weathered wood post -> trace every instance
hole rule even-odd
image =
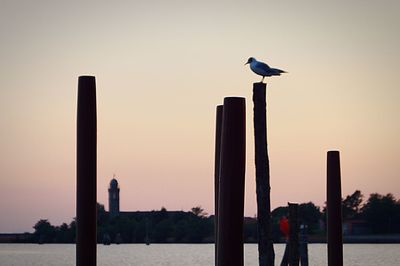
[[[259,258],[259,266],[273,266],[275,257],[273,246],[272,235],[271,213],[270,194],[270,184],[269,161],[267,146],[267,131],[266,108],[266,83],[253,83],[253,90],[254,114],[255,155],[256,177],[257,211],[258,246]]]
[[[245,163],[245,99],[240,97],[226,97],[224,100],[223,111],[221,149],[219,192],[218,221],[218,243],[217,252],[218,266],[241,266],[244,264],[243,247],[243,230],[244,208]]]
[[[343,252],[342,229],[342,207],[341,186],[341,182],[340,159],[339,151],[328,151],[327,156],[327,229],[328,251],[328,266],[343,266]]]
[[[217,253],[218,241],[218,207],[219,187],[220,165],[220,152],[222,124],[223,110],[223,105],[218,105],[216,109],[216,124],[215,147],[215,158],[214,181],[214,188],[215,196],[214,194],[215,203],[214,226],[215,258],[215,265],[217,265],[217,257],[218,251]]]
[[[76,211],[76,266],[96,266],[96,246],[97,242],[96,237],[96,175],[97,134],[96,107],[96,92],[95,77],[91,76],[80,76],[78,83],[77,118],[77,186]]]
[[[289,265],[292,266],[298,266],[299,264],[299,233],[298,212],[298,204],[290,203],[288,203],[289,209]]]

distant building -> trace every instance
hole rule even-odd
[[[354,220],[347,220],[343,222],[343,234],[346,235],[362,235],[369,234],[370,232],[368,225],[366,221],[362,220],[352,219]]]
[[[185,217],[188,215],[194,215],[190,212],[178,211],[169,211],[165,210],[157,211],[120,211],[120,188],[117,180],[116,180],[114,176],[110,183],[108,190],[109,212],[110,219],[117,216],[121,216],[129,218],[141,219],[146,218],[150,218],[155,215],[159,215],[158,213],[164,214],[169,216],[180,217]]]
[[[33,234],[29,233],[0,233],[0,243],[32,243],[33,239]]]
[[[120,200],[119,195],[120,189],[118,183],[118,181],[114,178],[113,178],[110,183],[110,186],[108,190],[109,194],[109,213],[111,218],[118,216],[120,213],[120,206],[119,208]]]

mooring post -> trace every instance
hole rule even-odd
[[[275,257],[273,246],[272,235],[271,210],[270,197],[270,179],[269,160],[267,146],[267,135],[266,102],[266,83],[253,83],[253,90],[254,114],[255,165],[256,167],[256,183],[257,205],[257,221],[259,264],[261,266],[273,266]]]
[[[214,181],[214,197],[215,201],[214,228],[215,256],[215,265],[217,265],[217,257],[218,251],[217,253],[218,241],[218,207],[219,187],[220,165],[220,152],[222,124],[223,110],[223,105],[218,105],[216,109],[216,118],[215,153],[215,158]]]
[[[341,186],[341,182],[340,159],[339,151],[328,151],[327,156],[327,229],[328,251],[328,266],[343,266],[343,252],[342,229],[342,209]]]
[[[243,247],[243,230],[244,208],[245,163],[245,99],[240,97],[226,97],[224,100],[221,138],[219,195],[218,218],[218,241],[217,252],[218,266],[240,266],[244,265]]]
[[[96,102],[96,92],[95,77],[91,76],[80,76],[78,83],[77,118],[77,183],[76,214],[76,266],[96,266],[96,185],[96,159],[97,149],[96,145],[97,141]]]
[[[300,225],[299,242],[300,263],[301,265],[302,266],[308,266],[308,225],[304,223]]]
[[[298,204],[292,203],[288,203],[289,209],[289,265],[292,266],[298,266],[299,264],[299,233],[298,212]]]

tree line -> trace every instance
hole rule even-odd
[[[169,212],[164,207],[157,211],[143,212],[134,212],[114,217],[110,217],[103,204],[97,204],[97,238],[100,244],[107,240],[114,243],[143,243],[147,242],[156,243],[210,243],[214,241],[214,216],[206,214],[200,206],[194,207],[189,211]],[[361,192],[358,190],[342,199],[342,212],[344,221],[358,220],[363,222],[367,227],[367,234],[389,234],[400,233],[400,202],[391,193],[384,195],[373,192],[365,202]],[[40,219],[33,227],[35,231],[31,236],[30,242],[47,243],[75,243],[76,224],[74,220],[68,224],[64,223],[59,226],[53,226],[47,219]],[[308,226],[309,235],[325,235],[326,207],[320,208],[311,202],[299,204],[299,215],[300,223]],[[244,217],[244,242],[257,242],[257,225],[255,217]],[[287,216],[288,207],[279,207],[272,210],[273,236],[275,242],[281,241],[282,236],[279,230],[279,220],[283,215]]]

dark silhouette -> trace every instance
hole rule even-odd
[[[250,67],[253,72],[263,77],[260,83],[263,83],[265,77],[275,76],[279,76],[283,73],[287,73],[285,71],[275,68],[270,68],[267,64],[256,60],[255,58],[251,57],[250,57],[246,63],[245,65],[250,63]]]
[[[343,265],[343,250],[342,227],[342,214],[341,181],[340,164],[339,151],[329,151],[327,154],[327,231],[328,253],[328,266],[339,266]]]
[[[219,188],[218,225],[218,253],[217,257],[219,266],[240,266],[244,264],[243,247],[243,230],[244,208],[245,158],[245,99],[238,97],[226,97],[224,100],[222,126],[220,172]]]
[[[285,266],[289,265],[292,266],[299,265],[300,254],[299,249],[300,249],[299,234],[298,211],[298,204],[288,203],[289,220],[284,216],[282,216],[279,222],[279,226],[280,230],[285,236],[286,244],[283,257],[280,265]]]
[[[78,83],[77,120],[77,192],[76,207],[77,221],[76,266],[96,266],[96,186],[97,164],[97,128],[96,105],[96,92],[95,77],[91,76],[80,76]]]
[[[356,190],[352,195],[348,195],[342,202],[342,210],[343,218],[346,219],[351,219],[358,218],[360,211],[361,205],[363,198],[363,196],[359,190]]]
[[[279,221],[279,227],[280,231],[283,235],[285,238],[286,243],[284,252],[280,266],[286,266],[288,265],[289,251],[289,222],[286,216],[282,216],[280,220]]]
[[[323,228],[321,230],[321,224],[323,216],[324,215],[320,212],[320,208],[311,202],[303,203],[299,204],[299,211],[298,215],[300,223],[307,226],[309,234],[314,235],[324,235]],[[280,241],[281,237],[287,238],[280,228],[280,223],[281,217],[288,215],[288,207],[288,206],[275,208],[272,212],[272,220],[273,228],[272,233],[274,242]]]
[[[302,224],[307,225],[308,229],[309,232],[314,233],[318,233],[319,230],[320,232],[320,221],[322,217],[322,215],[320,211],[320,208],[315,205],[314,203],[310,202],[306,203],[299,204],[299,222]]]
[[[394,196],[390,193],[386,195],[381,195],[377,193],[373,193],[361,209],[360,217],[364,218],[372,232],[373,233],[383,234],[392,233],[400,233],[400,200],[396,200]]]
[[[214,252],[215,260],[215,266],[219,262],[217,258],[218,254],[217,247],[218,249],[218,214],[219,216],[218,208],[219,200],[218,202],[219,194],[219,187],[220,165],[221,137],[222,129],[223,107],[223,105],[218,105],[216,109],[216,116],[215,147],[214,180],[214,208],[215,212],[214,225],[215,248]]]
[[[298,210],[298,204],[292,203],[288,203],[289,207],[289,261],[289,265],[292,266],[298,266],[299,264],[299,260],[300,256],[299,251],[299,231]]]
[[[201,207],[197,206],[188,211],[168,211],[164,208],[156,211],[121,212],[118,217],[110,218],[110,213],[105,210],[104,205],[97,203],[97,235],[98,243],[103,243],[106,235],[110,237],[110,243],[115,243],[116,234],[121,233],[122,243],[146,243],[146,229],[150,242],[167,243],[214,243],[214,215],[208,216],[203,212]],[[381,195],[374,192],[365,203],[360,203],[358,219],[362,220],[370,233],[383,234],[400,234],[400,201],[394,198],[392,194]],[[31,243],[75,243],[76,225],[75,221],[57,226],[51,225],[48,220],[42,219],[35,224],[33,234],[0,234],[0,242]],[[310,242],[325,242],[325,233],[323,225],[323,213],[311,202],[299,204],[299,223],[305,227],[307,231],[302,234],[311,238]],[[274,243],[285,242],[285,235],[279,229],[280,218],[288,213],[288,206],[275,208],[272,212],[272,234]],[[252,217],[244,217],[244,242],[251,243],[257,243],[257,219]],[[400,241],[395,239],[386,242]]]
[[[202,217],[206,217],[207,215],[207,214],[201,206],[195,206],[197,207],[193,207],[191,210],[191,211],[195,216]]]
[[[43,220],[39,220],[33,227],[35,230],[34,235],[37,240],[38,243],[41,244],[51,242],[56,235],[56,228],[51,225],[48,221],[49,220],[41,219]]]
[[[114,176],[110,183],[110,186],[108,190],[109,196],[109,208],[110,216],[113,217],[117,216],[119,214],[120,210],[119,205],[120,207],[119,195],[120,189],[117,181]]]
[[[279,228],[281,232],[284,236],[286,241],[286,245],[280,266],[295,265],[299,265],[299,260],[302,266],[308,266],[308,226],[304,222],[299,225],[299,222],[302,221],[301,216],[307,215],[303,212],[300,216],[300,206],[309,206],[311,205],[316,206],[311,203],[307,203],[299,205],[289,203],[289,215],[292,220],[290,223],[286,216],[282,216],[279,222]]]
[[[262,83],[253,83],[253,90],[254,114],[255,165],[256,167],[256,183],[257,205],[257,209],[258,239],[259,265],[262,266],[270,266],[274,265],[275,254],[274,253],[272,237],[271,211],[270,194],[270,173],[267,143],[266,95],[266,84]]]
[[[308,227],[306,224],[302,224],[300,225],[299,242],[299,246],[300,260],[301,266],[308,266]]]

